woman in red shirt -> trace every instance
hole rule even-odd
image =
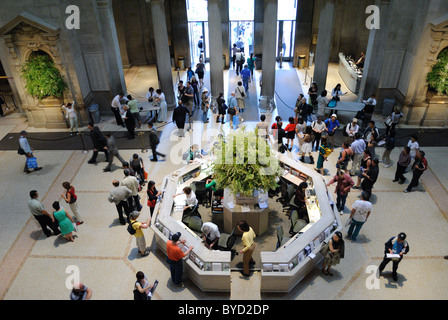
[[[291,151],[293,146],[295,135],[295,121],[294,117],[289,117],[289,123],[284,129],[286,133],[287,143],[287,148]]]
[[[77,222],[76,224],[79,225],[83,223],[83,221],[79,213],[79,210],[77,204],[77,197],[75,193],[75,190],[73,186],[71,186],[69,182],[64,182],[62,185],[66,191],[65,194],[60,195],[64,198],[64,199],[69,205],[72,212],[75,217]]]

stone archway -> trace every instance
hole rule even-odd
[[[65,80],[67,80],[67,76],[62,62],[59,41],[60,28],[50,24],[42,19],[28,13],[22,13],[0,29],[0,37],[4,39],[5,45],[9,54],[7,56],[11,71],[15,80],[14,82],[21,101],[20,112],[26,115],[30,126],[38,127],[57,128],[66,127],[65,121],[61,112],[61,100],[52,98],[44,99],[40,101],[27,93],[21,71],[23,65],[25,64],[32,52],[42,51],[49,55]]]

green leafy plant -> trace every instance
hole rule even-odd
[[[448,94],[448,50],[444,49],[439,55],[436,63],[428,74],[426,80],[429,87],[437,92],[441,94]]]
[[[31,56],[22,68],[22,74],[26,83],[25,88],[30,95],[39,99],[40,100],[47,97],[54,97],[59,98],[63,97],[64,91],[66,90],[67,86],[59,71],[56,67],[51,57],[46,54],[36,54]]]
[[[276,182],[281,173],[281,168],[276,158],[271,152],[270,148],[264,139],[257,136],[257,131],[246,131],[244,128],[221,138],[215,146],[216,161],[213,165],[214,177],[218,187],[223,189],[227,188],[236,195],[245,196],[251,196],[255,190],[264,191],[274,189],[278,186]]]

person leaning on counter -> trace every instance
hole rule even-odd
[[[256,264],[252,257],[253,252],[255,248],[254,238],[256,237],[255,233],[251,227],[250,227],[246,221],[242,220],[237,224],[238,231],[243,232],[242,239],[242,243],[244,247],[240,252],[243,256],[243,270],[242,274],[247,277],[251,276],[250,275],[250,264]]]
[[[188,250],[184,253],[178,244],[185,244],[186,240],[179,240],[181,236],[180,232],[175,233],[177,234],[172,235],[172,239],[167,242],[167,261],[170,266],[171,275],[171,279],[176,286],[183,286],[182,280],[183,270],[183,264],[182,259],[190,253],[194,248],[193,246],[189,246]]]
[[[187,214],[191,213],[191,212],[198,203],[198,201],[194,192],[190,187],[184,187],[183,190],[183,192],[186,196],[186,204],[183,208],[183,214]],[[173,198],[177,196],[182,194],[183,193],[179,193],[175,195],[174,194]]]
[[[294,204],[301,210],[306,209],[306,204],[308,204],[308,200],[306,198],[306,193],[305,191],[308,186],[309,185],[305,182],[301,182],[298,188],[298,189],[295,194]]]

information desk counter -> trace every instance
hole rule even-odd
[[[278,153],[277,157],[284,169],[283,178],[296,185],[304,181],[308,182],[310,186],[307,190],[309,223],[287,242],[275,251],[261,251],[261,292],[289,292],[322,260],[322,256],[318,253],[323,243],[328,241],[334,232],[343,228],[338,215],[334,212],[330,204],[333,200],[331,194],[327,190],[326,183],[321,175],[304,165]],[[202,243],[202,239],[194,232],[182,223],[182,213],[175,209],[184,206],[180,197],[172,198],[176,194],[181,192],[184,186],[188,186],[194,181],[201,180],[211,174],[209,164],[197,162],[186,166],[165,177],[160,189],[163,193],[156,205],[151,226],[155,235],[157,245],[166,255],[166,243],[174,233],[181,232],[181,238],[186,240],[184,251],[191,245],[195,247],[185,259],[184,269],[187,276],[203,291],[211,291],[226,292],[230,291],[230,272],[231,252],[209,250]]]
[[[338,72],[345,84],[349,90],[356,94],[357,93],[359,92],[360,85],[362,77],[362,73],[353,68],[346,59],[345,55],[343,53],[339,53],[339,63]]]
[[[270,252],[264,251],[260,253],[262,266],[261,289],[262,292],[288,292],[294,288],[315,266],[321,262],[322,257],[319,253],[323,243],[328,241],[336,231],[342,229],[342,225],[338,214],[336,214],[330,205],[333,201],[331,193],[328,192],[324,178],[316,172],[282,154],[278,154],[278,158],[285,171],[282,177],[298,186],[301,182],[305,181],[309,184],[306,191],[308,202],[307,207],[309,219],[309,223],[287,242],[275,251]]]
[[[184,186],[189,186],[191,182],[195,181],[209,175],[208,171],[209,167],[205,164],[201,163],[193,163],[172,173],[172,174],[164,178],[161,189],[163,193],[161,199],[156,205],[151,227],[155,235],[157,245],[166,255],[166,244],[174,233],[181,232],[181,239],[186,239],[185,248],[192,245],[194,248],[184,260],[184,270],[188,277],[203,291],[216,291],[223,292],[230,291],[230,267],[231,255],[230,251],[220,251],[210,250],[203,245],[200,237],[181,222],[182,214],[175,211],[175,199],[177,204],[180,199],[173,198],[174,195],[182,191]]]

